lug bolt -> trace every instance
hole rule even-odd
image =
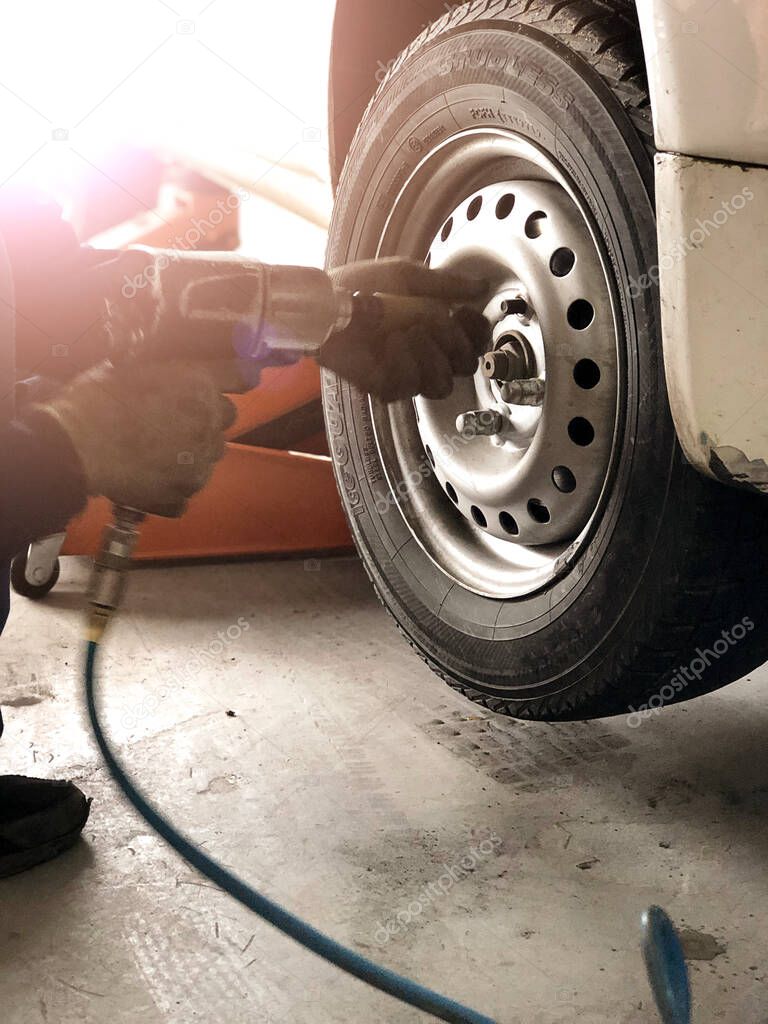
[[[521,316],[525,316],[528,312],[528,304],[522,296],[503,300],[501,304],[501,310],[504,315],[515,314]]]
[[[501,387],[501,398],[510,405],[539,406],[543,404],[545,388],[545,382],[537,377],[527,379],[518,379],[505,382]]]
[[[456,420],[456,430],[466,438],[480,436],[492,436],[500,433],[504,424],[504,419],[501,414],[493,410],[479,410],[460,414]]]

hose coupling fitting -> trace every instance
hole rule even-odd
[[[139,534],[139,528],[145,517],[143,512],[133,509],[114,505],[112,523],[105,529],[100,550],[95,559],[90,580],[88,596],[90,607],[87,631],[88,640],[99,643],[111,618],[121,603],[126,583],[126,575]]]

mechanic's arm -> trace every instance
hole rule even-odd
[[[35,539],[63,530],[68,520],[82,509],[86,501],[87,491],[81,464],[67,435],[46,415],[32,414],[0,430],[0,564],[9,561]]]
[[[0,560],[8,560],[32,540],[57,531],[83,507],[87,495],[103,495],[120,504],[162,515],[180,515],[189,497],[203,487],[224,450],[224,431],[235,421],[234,405],[221,394],[243,389],[233,364],[214,368],[202,363],[136,362],[116,369],[106,363],[75,379],[48,403],[31,407],[25,418],[0,434],[0,471],[4,480],[0,497]],[[385,402],[423,394],[434,399],[448,396],[455,377],[474,373],[478,357],[490,344],[490,326],[483,316],[468,306],[449,312],[447,304],[444,317],[427,316],[405,330],[380,335],[373,331],[345,331],[331,337],[317,355],[319,362]],[[396,259],[353,264],[333,273],[339,284],[348,288],[445,299],[452,303],[477,300],[485,285],[444,271],[430,271],[420,265]]]

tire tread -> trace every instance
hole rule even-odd
[[[644,58],[634,3],[629,0],[491,0],[474,0],[449,12],[426,27],[395,59],[370,100],[354,136],[349,153],[354,151],[358,136],[365,126],[369,112],[381,93],[415,53],[447,32],[478,21],[479,17],[510,21],[542,30],[585,60],[603,79],[622,105],[648,151],[653,153],[653,129]],[[587,35],[580,34],[581,26],[593,28]]]

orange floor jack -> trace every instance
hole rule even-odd
[[[234,399],[239,417],[230,430],[226,453],[205,490],[193,499],[183,517],[174,521],[152,516],[145,525],[135,557],[145,561],[332,552],[351,549],[351,539],[337,493],[323,429],[318,367],[306,358],[295,365],[265,369],[259,387]],[[162,187],[157,207],[99,236],[99,244],[114,248],[140,244],[190,248],[233,249],[238,245],[238,204],[228,190],[197,177]],[[11,576],[14,591],[30,598],[43,598],[58,582],[60,555],[95,555],[110,512],[110,502],[95,498],[69,526],[66,532],[37,541],[14,559]],[[199,238],[201,223],[209,229]]]

